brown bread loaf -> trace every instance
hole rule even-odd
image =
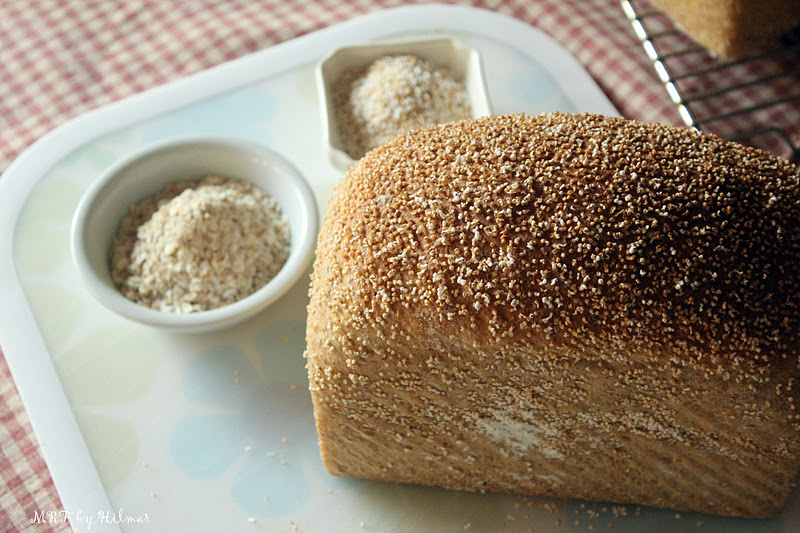
[[[335,475],[481,491],[495,491],[629,503],[746,517],[776,514],[786,502],[800,465],[800,421],[797,414],[800,313],[800,171],[787,162],[769,154],[689,130],[592,115],[497,116],[437,126],[402,135],[368,154],[346,174],[331,197],[320,235],[310,294],[306,356],[322,456],[327,469]]]
[[[716,55],[725,58],[735,59],[749,55],[762,49],[796,26],[800,25],[800,0],[651,0],[653,5],[667,15],[688,35]]]

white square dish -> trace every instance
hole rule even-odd
[[[446,37],[445,38],[393,40],[379,43],[345,46],[335,50],[319,62],[316,74],[322,115],[324,144],[331,162],[337,169],[345,171],[357,161],[345,149],[335,110],[334,93],[335,86],[343,76],[349,72],[366,67],[381,57],[393,55],[408,54],[425,60],[437,67],[445,69],[456,81],[463,84],[467,92],[473,118],[490,115],[492,111],[480,53],[474,48],[468,46],[458,39]]]

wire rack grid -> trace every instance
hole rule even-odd
[[[761,53],[736,60],[725,60],[714,56],[683,33],[670,18],[655,9],[644,0],[620,0],[623,8],[665,88],[687,126],[772,152],[797,164],[800,160],[800,29],[787,35],[774,47]]]

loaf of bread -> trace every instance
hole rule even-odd
[[[724,58],[735,59],[757,52],[796,26],[800,25],[800,0],[651,0],[653,5],[667,15],[688,35],[716,55]]]
[[[343,177],[330,199],[319,239],[310,292],[306,357],[323,462],[333,475],[479,491],[493,491],[617,502],[747,517],[774,515],[784,506],[800,467],[800,419],[797,412],[800,351],[800,170],[778,157],[689,130],[592,115],[495,116],[436,126],[405,134],[370,152]]]

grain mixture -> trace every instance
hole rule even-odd
[[[188,313],[213,309],[238,301],[262,287],[276,275],[288,257],[290,237],[288,223],[276,201],[247,182],[215,176],[209,176],[197,182],[181,182],[170,184],[160,193],[133,206],[122,222],[113,243],[111,253],[112,279],[127,299],[157,310],[178,313]]]
[[[357,159],[371,149],[383,144],[398,134],[438,123],[445,123],[471,117],[471,109],[467,92],[463,84],[456,81],[448,71],[436,67],[429,62],[414,55],[396,55],[381,57],[366,67],[346,72],[338,83],[334,92],[335,111],[339,124],[343,147],[350,156]]]

